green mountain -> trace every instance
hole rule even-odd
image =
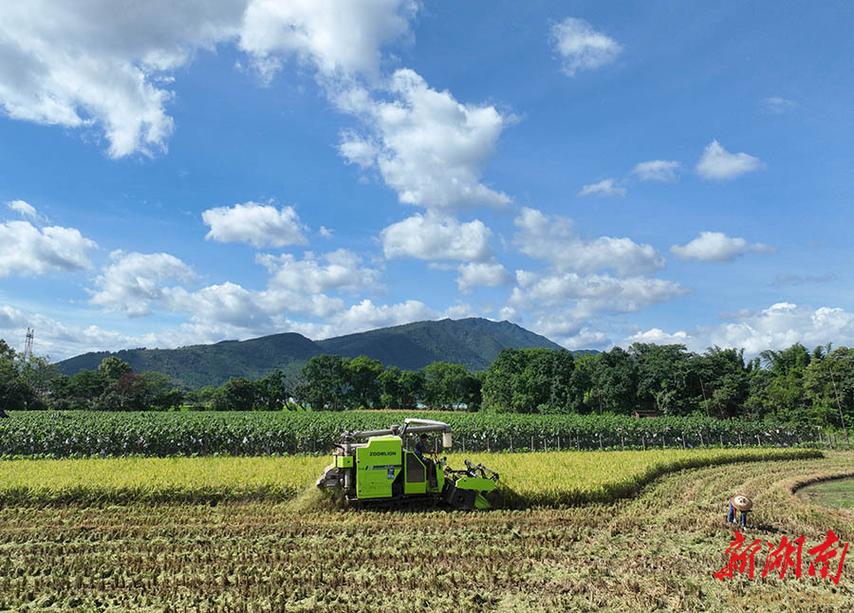
[[[317,341],[313,341],[297,333],[284,333],[243,341],[225,341],[210,345],[199,345],[170,349],[133,349],[114,352],[91,352],[57,363],[60,371],[69,375],[85,369],[95,369],[103,358],[113,355],[127,361],[136,372],[159,371],[190,387],[221,384],[229,378],[239,376],[257,378],[276,368],[295,374],[311,356],[325,353],[351,357],[366,355],[379,360],[386,366],[394,365],[404,369],[419,369],[434,361],[448,361],[462,364],[473,371],[487,368],[502,349],[535,347],[561,349],[556,343],[509,322],[494,322],[479,317],[457,320],[423,321]]]
[[[327,353],[351,357],[367,355],[381,361],[386,365],[394,365],[404,369],[419,369],[435,361],[446,361],[462,364],[471,370],[487,369],[502,349],[534,347],[556,349],[562,348],[548,339],[507,321],[496,322],[480,318],[468,318],[457,320],[423,321],[328,339],[316,343]]]

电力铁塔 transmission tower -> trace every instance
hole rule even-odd
[[[25,345],[23,353],[23,357],[24,361],[30,360],[33,356],[33,352],[34,332],[33,328],[27,327]]]

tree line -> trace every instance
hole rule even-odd
[[[713,347],[702,353],[689,352],[685,346],[636,343],[625,349],[618,347],[596,354],[576,356],[569,351],[542,349],[504,349],[486,371],[471,372],[459,364],[436,362],[416,371],[399,369],[365,356],[350,358],[331,355],[313,356],[295,376],[276,369],[259,379],[232,378],[219,387],[184,390],[163,373],[136,373],[118,357],[106,357],[96,370],[84,370],[67,377],[38,357],[26,360],[0,339],[0,409],[176,410],[181,408],[212,410],[267,410],[300,409],[337,411],[364,408],[432,409],[546,414],[705,415],[721,418],[744,416],[760,419],[769,416],[788,421],[850,427],[854,420],[854,349],[821,346],[810,351],[800,343],[779,351],[766,351],[747,361],[742,350]]]

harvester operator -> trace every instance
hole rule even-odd
[[[426,457],[426,455],[429,451],[428,438],[427,434],[423,433],[419,437],[419,439],[414,448],[414,452],[416,456],[425,466],[429,483],[432,487],[436,487],[436,477],[435,462],[430,458]]]

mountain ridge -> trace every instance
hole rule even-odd
[[[136,372],[154,370],[165,373],[188,387],[218,385],[231,377],[259,378],[277,367],[294,374],[313,356],[326,353],[348,357],[364,355],[377,359],[385,365],[415,370],[435,361],[448,361],[462,364],[471,370],[481,370],[487,368],[503,348],[535,348],[564,349],[552,341],[509,321],[498,322],[481,318],[447,319],[422,321],[377,329],[314,341],[298,333],[286,332],[245,340],[226,340],[211,344],[190,345],[173,349],[127,349],[114,352],[89,352],[56,363],[62,373],[70,375],[85,369],[94,369],[106,356],[115,356],[127,361]]]

